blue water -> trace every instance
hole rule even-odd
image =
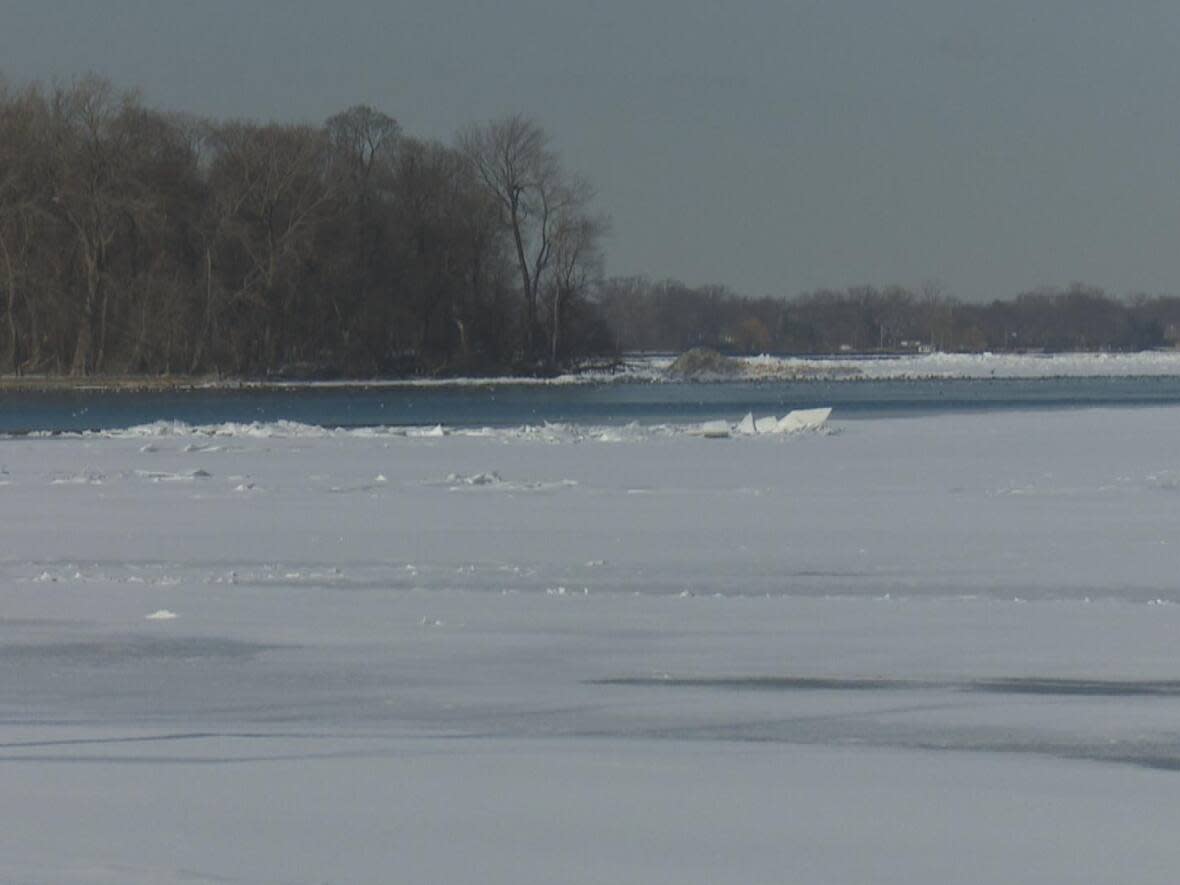
[[[746,413],[780,415],[793,408],[832,406],[838,418],[917,415],[959,411],[1180,404],[1180,378],[1087,378],[822,382],[783,382],[684,384],[625,383],[552,386],[497,384],[457,387],[310,388],[149,392],[12,392],[0,394],[0,433],[114,429],[166,419],[201,424],[287,420],[330,427],[396,425],[505,426],[551,422],[572,422],[602,424],[689,422],[722,418],[737,421]]]

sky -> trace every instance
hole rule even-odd
[[[367,103],[397,118],[407,133],[449,141],[463,125],[521,111],[544,125],[566,165],[590,178],[613,225],[607,248],[607,273],[725,284],[744,295],[795,295],[821,287],[936,283],[963,300],[1005,298],[1041,286],[1086,282],[1118,294],[1180,290],[1180,3],[1149,0],[766,0],[579,0],[430,0],[336,0],[332,3],[270,0],[0,0],[0,74],[17,83],[101,73],[123,87],[138,87],[151,106],[215,116],[317,123],[354,104]]]

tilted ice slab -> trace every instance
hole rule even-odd
[[[693,433],[710,439],[727,438],[732,435],[747,436],[779,434],[778,435],[821,431],[825,428],[832,411],[830,406],[810,409],[793,410],[780,419],[773,415],[755,418],[753,413],[747,413],[745,417],[734,426],[723,420],[708,421],[698,426]]]
[[[773,416],[755,418],[751,412],[734,428],[736,433],[743,435],[781,433],[790,433],[821,430],[826,424],[832,412],[830,407],[793,410],[780,419]]]

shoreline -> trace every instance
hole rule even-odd
[[[0,376],[0,393],[77,393],[81,392],[124,393],[219,391],[265,391],[327,389],[353,389],[503,386],[513,385],[536,386],[571,384],[646,382],[652,379],[620,373],[614,376],[593,374],[550,377],[515,376],[434,378],[417,378],[304,380],[237,379],[195,376],[147,377],[131,376],[90,377],[83,378],[66,376]]]
[[[1133,353],[984,354],[864,355],[755,356],[733,357],[736,371],[683,377],[672,376],[666,371],[673,361],[668,355],[632,355],[616,372],[590,368],[558,375],[522,375],[314,379],[236,378],[212,375],[177,375],[163,376],[119,375],[83,377],[48,375],[0,375],[0,394],[161,393],[253,391],[261,392],[348,389],[402,389],[583,386],[587,385],[713,383],[724,384],[795,383],[861,383],[881,381],[994,380],[1042,380],[1068,378],[1180,378],[1180,351],[1146,351]]]
[[[131,376],[85,377],[35,375],[21,376],[5,375],[0,377],[0,393],[43,393],[60,391],[64,393],[87,392],[121,392],[136,393],[166,391],[190,391],[210,389],[235,389],[244,386],[243,382],[194,376],[172,377]]]

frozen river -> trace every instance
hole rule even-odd
[[[331,431],[285,424],[191,428],[160,425],[122,433],[0,440],[0,882],[499,883],[1174,883],[1180,868],[1180,579],[1180,406],[879,415],[831,422],[829,433],[702,439],[677,426],[568,425],[433,433],[386,429]]]

